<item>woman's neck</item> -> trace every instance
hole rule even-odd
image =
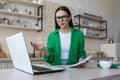
[[[60,31],[61,33],[66,34],[71,32],[71,31],[70,27],[63,27],[65,28],[61,28]]]

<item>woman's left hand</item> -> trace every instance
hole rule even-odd
[[[81,68],[85,68],[87,63],[88,62],[81,64],[78,66]],[[83,59],[84,58],[80,58],[79,61],[82,61]]]

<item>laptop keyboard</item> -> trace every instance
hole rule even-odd
[[[33,65],[32,64],[32,68],[35,70],[41,71],[42,70],[52,70],[50,69],[41,67]]]

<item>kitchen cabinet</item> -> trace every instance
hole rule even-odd
[[[0,58],[0,69],[4,69],[13,68],[13,66],[11,58]],[[45,61],[41,58],[31,58],[32,65],[33,64],[45,63]]]
[[[0,9],[0,27],[5,28],[20,29],[24,29],[31,30],[40,31],[42,30],[43,22],[43,6],[40,4],[34,3],[29,1],[23,0],[7,0],[3,1],[0,1],[2,5],[2,7]]]
[[[113,43],[109,44],[101,44],[100,47],[100,51],[104,52],[105,53],[107,57],[114,57],[114,60],[116,60],[120,59],[120,43]]]

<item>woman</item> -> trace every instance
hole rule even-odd
[[[84,60],[82,59],[86,58],[86,54],[84,50],[84,37],[82,32],[78,30],[74,29],[72,21],[72,16],[70,11],[66,6],[62,6],[58,8],[55,12],[55,28],[56,30],[50,33],[48,37],[47,45],[46,49],[44,45],[40,44],[39,45],[34,43],[34,46],[35,48],[43,50],[45,54],[44,57],[45,61],[46,61],[52,65],[57,65],[74,64],[78,62],[80,61],[78,60]],[[83,64],[79,66],[84,66],[84,64]]]

